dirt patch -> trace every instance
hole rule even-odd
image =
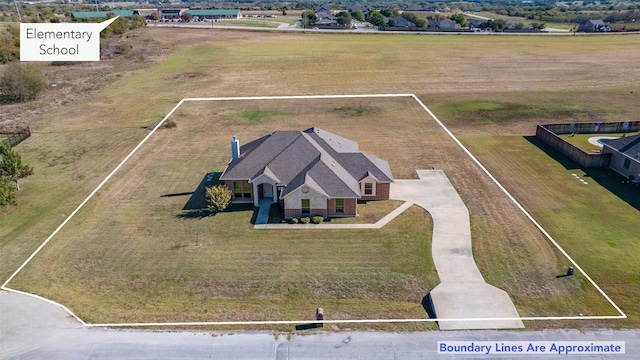
[[[179,80],[190,79],[202,77],[206,76],[208,75],[202,72],[186,72],[181,74],[180,74],[173,77],[174,79]]]

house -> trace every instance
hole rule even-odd
[[[611,30],[609,26],[605,24],[602,20],[588,20],[580,24],[578,28],[578,32],[608,32]]]
[[[333,11],[331,9],[328,4],[322,4],[320,5],[319,5],[314,8],[314,12],[316,15],[318,19],[336,19],[333,15]]]
[[[312,24],[316,27],[321,28],[343,28],[339,23],[338,25],[337,19],[334,15],[328,4],[322,4],[315,7],[314,10],[317,20]]]
[[[404,28],[411,28],[416,27],[416,25],[410,21],[400,16],[401,17],[394,18],[395,27]]]
[[[470,29],[474,29],[479,28],[484,24],[488,21],[487,20],[467,17],[468,25]]]
[[[360,152],[356,142],[315,127],[300,131],[275,131],[240,147],[238,138],[234,137],[231,143],[232,159],[220,178],[232,192],[232,203],[252,203],[256,206],[261,202],[280,203],[283,207],[286,218],[305,216],[339,217],[357,215],[357,200],[380,200],[389,198],[390,184],[394,180],[387,161]]]
[[[444,31],[460,29],[460,25],[455,21],[447,18],[444,18],[434,23],[433,26],[437,29]]]
[[[363,14],[363,15],[367,16],[369,13],[370,12],[369,7],[364,7],[363,5],[359,4],[355,4],[353,5],[352,5],[347,9],[349,13],[353,14],[353,13],[357,11],[361,11]]]
[[[609,167],[633,182],[640,184],[640,134],[633,136],[627,136],[616,139],[612,139],[605,142],[603,144],[602,154],[611,154],[611,157],[609,161]]]
[[[424,7],[426,6],[415,4],[413,4],[408,6],[403,10],[407,12],[428,11],[428,8]]]

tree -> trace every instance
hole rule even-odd
[[[361,22],[365,21],[365,17],[362,11],[361,10],[357,10],[352,12],[351,11],[351,16],[356,20]]]
[[[208,187],[205,190],[205,196],[208,206],[209,210],[213,212],[219,212],[224,210],[231,202],[231,198],[232,194],[231,189],[223,185],[216,186]]]
[[[25,64],[15,62],[10,64],[5,72],[0,79],[0,100],[7,102],[24,102],[35,99],[47,87],[47,82],[45,78],[42,74],[39,68],[33,65]]]
[[[396,26],[396,22],[395,19],[391,18],[389,18],[386,24],[386,26],[391,28]]]
[[[372,25],[380,27],[380,26],[384,26],[385,22],[385,17],[379,12],[374,10],[370,12],[366,18],[366,21],[372,24]]]
[[[193,17],[191,13],[187,12],[183,12],[183,13],[180,17],[183,22],[189,22],[191,21]]]
[[[388,17],[394,18],[399,16],[397,15],[399,15],[397,11],[393,9],[389,8],[385,8],[385,9],[380,10],[380,12],[383,16]]]
[[[0,177],[0,208],[6,207],[8,205],[16,205],[16,191],[15,187],[11,181],[8,177]]]
[[[106,38],[113,34],[121,35],[125,33],[131,26],[130,21],[120,15],[114,22],[110,24],[107,28],[103,29],[100,35],[102,38]],[[114,12],[107,12],[107,18],[110,19],[116,16]]]
[[[118,35],[122,35],[123,34],[129,29],[130,25],[129,21],[125,18],[121,16],[117,18],[114,22],[109,25],[108,28],[111,28],[113,33]]]
[[[343,27],[347,27],[351,25],[352,17],[350,13],[346,11],[340,11],[336,16],[338,24],[342,25]]]
[[[493,22],[494,26],[494,30],[499,31],[503,31],[506,27],[506,21],[502,19],[495,19]]]
[[[467,18],[462,14],[454,14],[449,17],[449,19],[456,21],[456,23],[460,24],[461,27],[465,28],[469,26]]]
[[[427,25],[427,21],[426,19],[421,17],[414,13],[408,12],[402,13],[402,17],[416,25],[418,27],[426,27]]]
[[[25,164],[23,164],[20,155],[13,151],[9,145],[5,143],[0,145],[0,177],[5,177],[14,182],[17,190],[20,191],[18,180],[33,174],[33,168]]]
[[[145,18],[143,16],[136,14],[135,14],[131,17],[129,29],[131,30],[142,27],[146,26],[147,23]]]
[[[317,22],[317,17],[314,11],[312,10],[306,10],[302,12],[301,19],[301,23],[303,27],[304,28],[315,23],[316,20]]]
[[[158,14],[155,12],[153,12],[149,17],[150,20],[156,21],[160,19]]]
[[[0,28],[0,63],[4,64],[11,61],[18,59],[20,51],[19,44],[20,40],[19,35],[19,27],[9,24]]]

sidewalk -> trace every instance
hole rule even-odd
[[[380,229],[414,204],[410,202],[406,202],[394,210],[380,220],[373,224],[272,224],[260,223],[256,219],[256,224],[253,229],[310,229],[322,230],[331,229]],[[258,219],[260,218],[260,214],[262,211],[262,206],[258,215]]]

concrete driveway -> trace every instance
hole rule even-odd
[[[433,219],[432,255],[441,283],[430,292],[431,298],[437,318],[445,320],[439,321],[440,329],[446,330],[461,329],[487,329],[524,328],[516,309],[507,293],[486,283],[483,278],[473,258],[469,214],[464,203],[442,170],[416,170],[420,180],[396,180],[391,187],[390,198],[414,203],[428,211]],[[512,320],[471,320],[478,319],[514,319]],[[462,319],[453,321],[449,319]]]

